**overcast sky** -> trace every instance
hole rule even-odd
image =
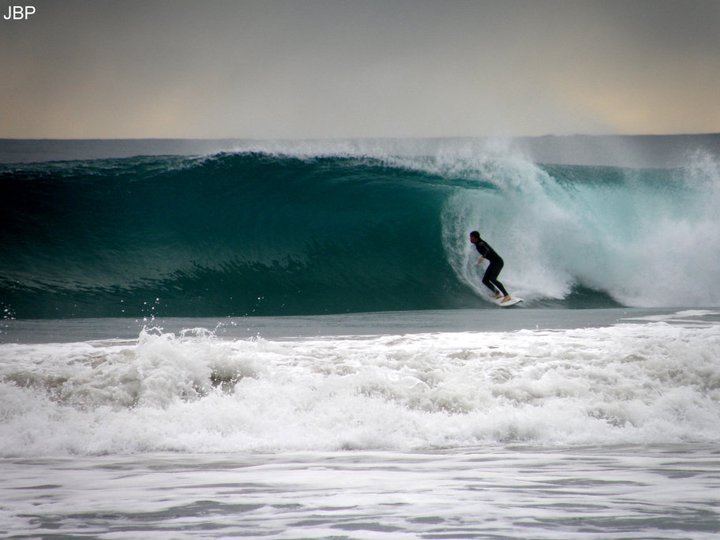
[[[720,120],[720,0],[476,0],[290,0],[286,1],[202,0],[38,0],[23,2],[1,1],[4,16],[10,4],[33,4],[37,12],[26,21],[0,19],[0,138],[127,138],[148,137],[225,138],[423,137],[597,133],[637,134],[719,132]]]

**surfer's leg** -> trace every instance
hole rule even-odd
[[[494,295],[499,295],[500,293],[496,287],[493,284],[491,280],[491,271],[492,265],[490,265],[486,271],[482,279],[482,283],[491,290]]]
[[[498,296],[501,294],[503,295],[506,302],[510,297],[503,285],[497,278],[504,265],[504,261],[498,261],[490,264],[483,278],[483,283],[489,288]]]
[[[510,299],[510,296],[506,290],[501,282],[496,279],[492,282],[500,291],[506,299]]]
[[[498,298],[501,294],[507,297],[507,293],[501,283],[496,279],[503,266],[503,262],[492,262],[488,267],[483,277],[482,281]]]

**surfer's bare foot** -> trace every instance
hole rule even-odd
[[[511,300],[511,296],[509,295],[507,295],[503,297],[500,303],[504,303],[509,301]]]
[[[496,299],[500,299],[502,298],[502,294],[500,293],[496,293],[495,296]]]

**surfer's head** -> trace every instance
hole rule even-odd
[[[469,237],[470,235],[470,242],[474,244],[480,241],[480,233],[477,231],[471,231]]]

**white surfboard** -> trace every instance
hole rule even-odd
[[[509,307],[517,304],[523,301],[523,299],[518,297],[513,297],[508,301],[503,303],[501,302],[502,298],[498,299],[494,299],[494,301],[498,306],[503,307]]]

